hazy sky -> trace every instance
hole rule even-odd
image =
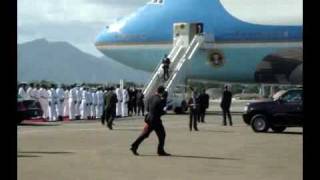
[[[67,41],[84,51],[95,55],[102,56],[102,54],[96,50],[93,44],[96,37],[101,30],[107,25],[115,21],[116,19],[129,14],[150,0],[121,0],[123,1],[115,0],[18,0],[18,43],[20,43],[40,38],[45,38],[51,41]]]

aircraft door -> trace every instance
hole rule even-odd
[[[194,37],[194,36],[198,34],[202,34],[204,29],[203,23],[175,23],[174,26],[174,31],[173,35],[174,43],[175,45],[177,42],[179,37],[181,37],[182,38],[184,42],[183,45],[187,47]]]
[[[188,23],[175,23],[174,26],[174,32],[173,36],[174,42],[175,45],[178,41],[178,39],[181,39],[183,41],[182,45],[186,47],[187,47],[190,41],[189,36],[190,27]]]

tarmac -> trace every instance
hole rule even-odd
[[[141,156],[134,156],[129,150],[130,145],[141,132],[144,122],[141,116],[128,117],[115,120],[114,130],[110,130],[96,120],[86,120],[63,122],[53,122],[47,123],[41,122],[25,123],[18,127],[18,167],[17,171],[19,180],[145,180],[149,179],[158,180],[210,180],[214,179],[221,180],[302,180],[302,168],[303,158],[302,151],[303,128],[289,128],[283,133],[256,133],[248,126],[244,124],[240,115],[233,115],[234,126],[222,126],[222,116],[211,112],[206,118],[206,123],[200,123],[198,132],[188,130],[188,115],[163,115],[163,120],[167,135],[165,147],[166,151],[173,155],[169,157],[161,157],[157,155],[156,150],[158,141],[154,132],[143,142],[138,150]]]

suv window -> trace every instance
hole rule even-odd
[[[300,91],[288,91],[287,93],[283,95],[281,99],[286,102],[291,103],[298,103],[302,102],[302,92]]]

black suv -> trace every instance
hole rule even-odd
[[[43,112],[42,110],[39,102],[34,100],[24,100],[20,97],[18,95],[17,106],[17,116],[18,116],[17,120],[17,124],[19,124],[24,120],[36,117],[41,117]]]
[[[300,89],[292,89],[285,91],[280,91],[273,96],[272,100],[267,100],[250,103],[245,107],[245,111],[243,115],[243,120],[247,125],[251,125],[252,129],[256,132],[266,132],[270,128],[275,132],[282,132],[288,127],[303,127],[303,90],[299,88]]]

